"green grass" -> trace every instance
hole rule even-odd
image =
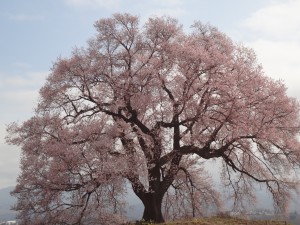
[[[249,220],[236,218],[230,217],[226,218],[220,217],[211,217],[207,218],[200,218],[189,220],[178,221],[161,223],[160,224],[146,223],[147,222],[136,223],[139,225],[190,225],[292,225],[291,223],[283,221],[268,220]]]

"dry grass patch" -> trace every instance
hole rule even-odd
[[[293,225],[289,223],[284,221],[272,221],[254,220],[250,220],[235,218],[229,217],[231,218],[215,217],[212,217],[208,218],[199,218],[191,220],[168,222],[160,224],[158,225]]]

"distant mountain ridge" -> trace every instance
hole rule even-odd
[[[16,200],[15,198],[10,195],[10,192],[13,191],[14,187],[8,187],[6,188],[0,189],[0,222],[2,221],[15,220],[16,214],[16,212],[10,209],[15,204]]]
[[[10,192],[13,191],[14,187],[6,187],[8,188],[4,188],[0,189],[0,222],[5,221],[11,220],[15,220],[16,216],[16,212],[10,209],[16,203],[16,199],[10,195]],[[141,202],[130,189],[129,189],[127,193],[128,206],[127,207],[127,215],[128,219],[132,221],[141,219],[143,212],[143,208],[144,208]],[[259,191],[257,192],[258,196],[258,203],[257,207],[260,208],[271,208],[272,203],[270,199],[266,194],[264,191]],[[295,196],[292,200],[290,210],[290,212],[294,212],[300,214],[300,200],[299,196]]]
[[[8,187],[0,189],[0,223],[4,221],[15,220],[16,218],[16,212],[10,209],[16,203],[16,199],[10,195],[10,192],[14,190],[14,187]],[[141,219],[143,211],[143,206],[139,199],[134,195],[132,191],[128,191],[128,196],[127,194],[128,201],[127,216],[129,220],[136,220]]]

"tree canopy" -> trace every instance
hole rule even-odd
[[[287,96],[284,84],[265,75],[252,50],[234,42],[215,27],[198,22],[194,23],[189,32],[185,32],[180,24],[174,19],[166,17],[151,18],[141,27],[138,17],[127,14],[114,14],[111,18],[101,19],[94,24],[98,34],[89,40],[86,48],[76,48],[69,57],[57,59],[45,84],[40,91],[40,99],[34,116],[20,125],[14,123],[9,126],[8,143],[22,146],[21,171],[16,188],[13,193],[18,199],[15,209],[23,224],[102,224],[121,223],[124,209],[124,194],[128,182],[145,207],[143,219],[159,222],[180,217],[203,215],[208,208],[220,208],[222,204],[221,196],[207,170],[215,170],[205,164],[215,158],[220,166],[220,176],[236,209],[245,208],[247,201],[255,201],[255,183],[265,184],[268,190],[273,195],[275,209],[286,212],[291,193],[298,188],[297,170],[300,161],[299,128],[299,105],[296,99]]]

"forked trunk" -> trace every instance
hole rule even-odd
[[[148,221],[152,221],[158,223],[164,222],[164,221],[161,209],[162,203],[162,197],[161,197],[154,193],[147,193],[142,200],[143,203],[145,208],[144,207],[143,220]]]

